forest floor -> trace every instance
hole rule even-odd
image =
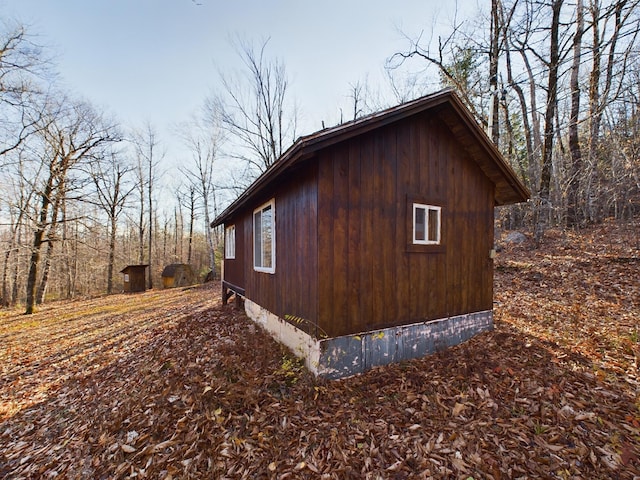
[[[156,479],[201,478],[254,478],[399,479],[420,478],[509,479],[514,478],[631,479],[640,477],[640,234],[636,228],[609,223],[581,232],[549,231],[543,246],[535,251],[528,243],[505,246],[495,261],[495,329],[456,347],[422,359],[374,369],[362,375],[339,381],[316,381],[296,360],[232,306],[221,307],[218,285],[51,303],[29,317],[12,310],[0,310],[0,478],[143,478]]]

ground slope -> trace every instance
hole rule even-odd
[[[32,317],[0,309],[0,478],[328,478],[424,478],[497,479],[518,478],[631,479],[640,474],[640,397],[638,375],[640,300],[640,248],[637,229],[604,225],[581,234],[550,232],[541,250],[531,250],[528,244],[505,247],[496,260],[496,328],[462,345],[423,359],[377,369],[357,377],[333,382],[315,381],[290,355],[230,306],[221,307],[217,286],[153,292],[47,305]]]

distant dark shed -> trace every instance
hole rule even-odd
[[[192,285],[194,282],[195,276],[191,265],[180,263],[166,265],[162,272],[163,287],[166,288],[182,287]]]
[[[146,289],[146,269],[149,265],[144,265],[128,265],[120,272],[124,274],[124,292],[144,292]]]
[[[494,206],[527,201],[527,189],[452,89],[443,91],[301,138],[211,224],[225,226],[225,253],[222,288],[224,301],[233,293],[243,298],[248,315],[306,360],[307,366],[318,375],[335,378],[356,374],[374,366],[418,357],[461,342],[493,326],[493,248]]]

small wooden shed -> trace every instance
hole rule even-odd
[[[321,376],[336,378],[356,374],[374,366],[419,357],[465,340],[492,327],[494,206],[526,201],[530,193],[452,89],[447,89],[372,115],[300,138],[292,147],[211,223],[225,227],[225,251],[222,287],[224,301],[233,293],[244,298],[245,312],[304,359],[309,369]]]
[[[124,274],[123,283],[124,292],[134,293],[135,292],[144,292],[146,289],[146,269],[148,265],[138,264],[140,265],[128,265],[120,272]]]
[[[192,267],[189,264],[177,263],[166,265],[161,274],[164,288],[184,287],[185,286],[194,285],[195,277]]]

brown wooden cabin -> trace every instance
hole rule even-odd
[[[222,288],[225,302],[234,293],[244,298],[246,313],[307,361],[307,366],[318,375],[334,378],[360,373],[370,367],[421,356],[463,341],[480,332],[492,328],[494,206],[526,201],[530,194],[453,90],[444,90],[366,117],[301,138],[211,224],[225,226],[225,255]]]
[[[163,288],[171,288],[188,286],[193,284],[195,280],[195,275],[192,268],[189,264],[176,263],[165,266],[161,275],[163,283]]]
[[[120,272],[123,273],[123,286],[124,292],[144,292],[146,289],[146,269],[148,265],[139,264],[141,265],[128,265]]]

